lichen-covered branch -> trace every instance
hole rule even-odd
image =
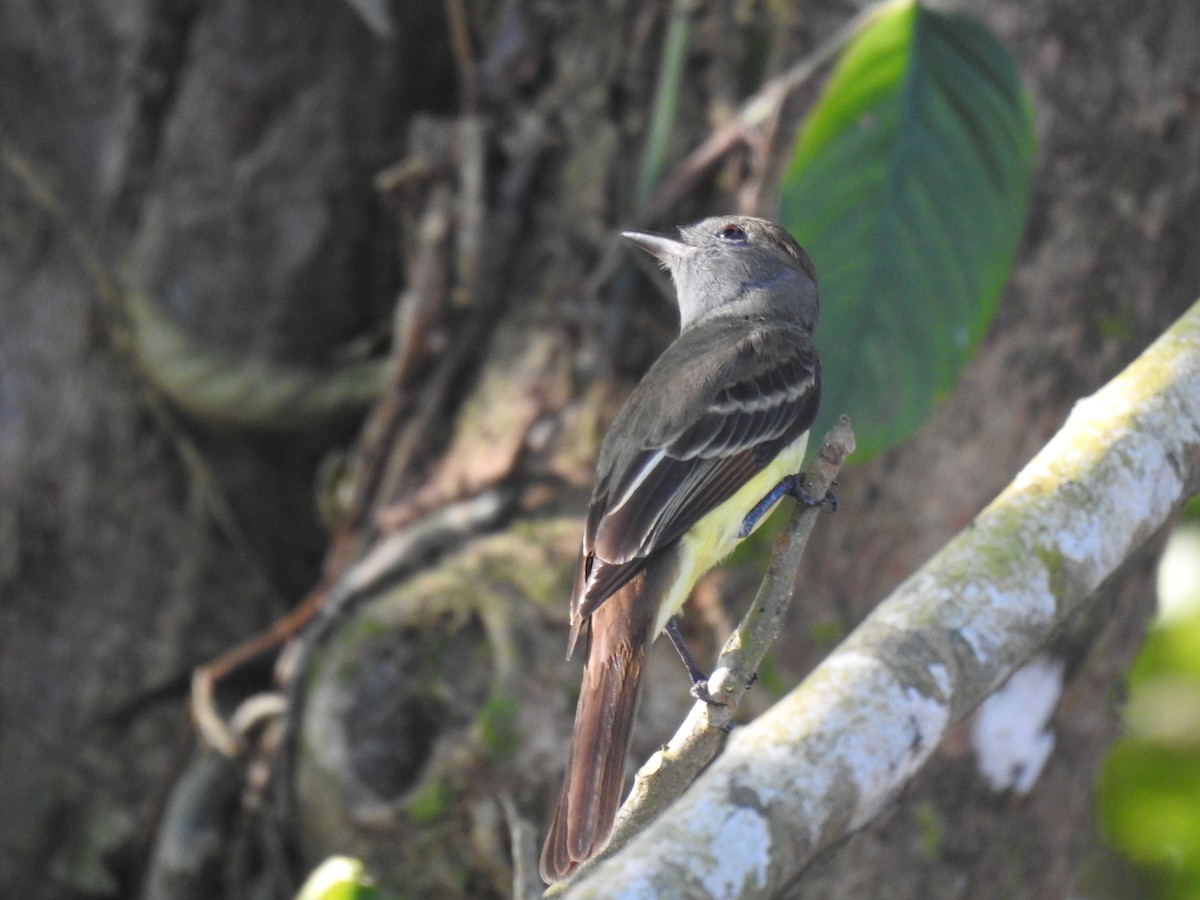
[[[775,895],[825,847],[871,820],[906,783],[949,730],[1017,670],[1070,614],[1084,605],[1105,581],[1200,488],[1200,306],[1199,302],[1132,365],[1093,396],[1078,403],[1061,431],[975,521],[880,605],[807,680],[756,721],[735,733],[724,755],[670,809],[618,853],[574,884],[570,897],[751,897]]]

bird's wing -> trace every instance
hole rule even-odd
[[[819,359],[806,331],[781,324],[750,325],[742,321],[692,336],[685,333],[665,353],[627,403],[606,441],[620,442],[626,450],[601,455],[597,484],[586,523],[572,619],[577,624],[643,568],[646,559],[683,535],[707,513],[718,507],[809,427],[817,411],[820,386]],[[679,400],[664,411],[660,399],[650,408],[643,397],[677,396]]]

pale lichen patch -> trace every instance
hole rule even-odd
[[[771,834],[769,824],[763,812],[750,806],[738,806],[722,822],[720,827],[712,836],[712,852],[724,864],[708,870],[702,874],[702,881],[709,895],[715,897],[732,897],[744,895],[748,891],[768,884],[768,866],[770,859]]]
[[[1011,789],[1020,794],[1027,793],[1036,782],[1054,747],[1054,735],[1047,727],[1062,694],[1064,670],[1063,662],[1043,654],[1036,657],[1016,673],[981,705],[973,723],[971,737],[981,774],[994,791],[1000,792]]]

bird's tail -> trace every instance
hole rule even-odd
[[[656,609],[646,610],[642,599],[645,577],[637,577],[609,598],[591,615],[588,653],[576,714],[572,743],[562,791],[542,853],[541,874],[548,883],[565,878],[578,864],[592,857],[607,844],[622,793],[625,766],[647,645],[651,641]]]

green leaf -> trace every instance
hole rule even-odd
[[[992,318],[1017,248],[1028,202],[1035,151],[1031,106],[1009,55],[982,26],[961,14],[936,12],[908,0],[882,4],[848,46],[797,140],[782,188],[781,221],[811,253],[820,278],[822,305],[818,341],[823,360],[824,392],[818,436],[843,412],[853,418],[859,461],[909,437],[955,383]]]
[[[1108,840],[1130,858],[1144,866],[1162,882],[1163,896],[1195,897],[1200,884],[1200,758],[1196,754],[1122,738],[1116,743],[1107,757],[1098,783],[1100,820],[1103,831]]]

